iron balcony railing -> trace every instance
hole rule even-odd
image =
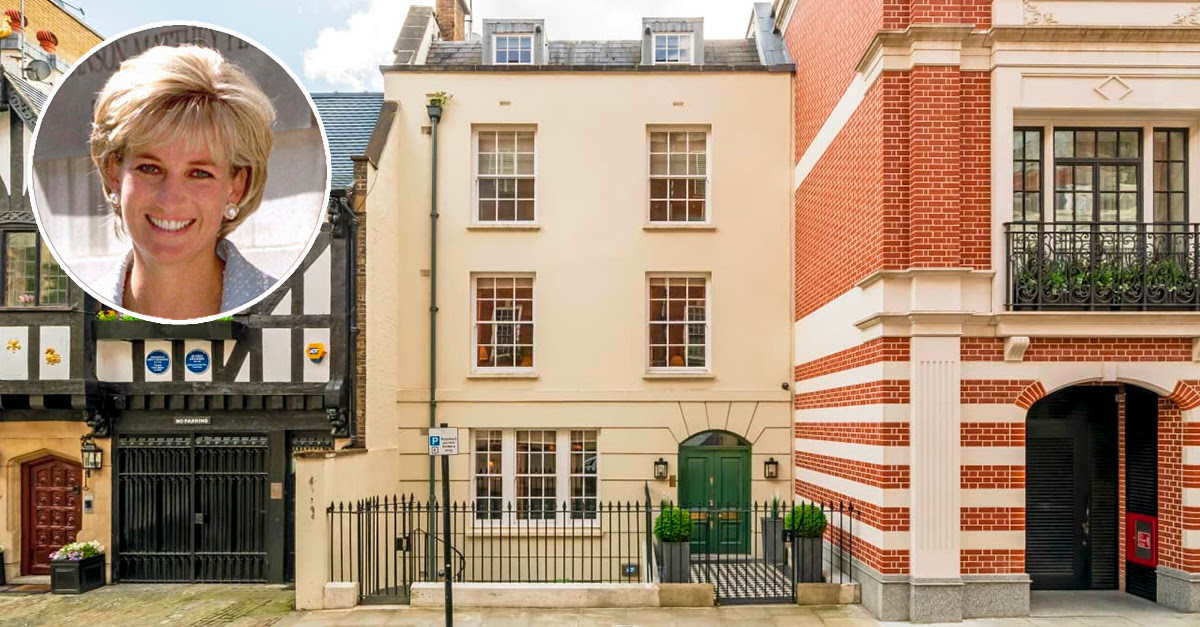
[[[855,509],[849,504],[807,504],[810,514],[814,509],[826,523],[820,537],[805,538],[788,527],[789,513],[802,502],[682,508],[684,520],[690,521],[690,542],[668,546],[655,537],[654,526],[670,503],[652,503],[647,492],[645,500],[605,503],[579,508],[564,502],[559,508],[534,511],[509,504],[499,507],[473,503],[451,503],[451,578],[457,582],[538,583],[712,583],[718,602],[794,601],[796,582],[851,582]],[[387,496],[332,504],[328,507],[329,581],[358,581],[362,603],[408,602],[413,583],[443,581],[442,506],[406,497]],[[436,523],[434,530],[426,530],[431,512]]]
[[[1013,222],[1005,224],[1007,267],[1007,308],[1011,310],[1200,310],[1200,225],[1186,223],[1046,222]]]

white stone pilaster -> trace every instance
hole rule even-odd
[[[911,461],[910,471],[911,493],[910,523],[911,527],[910,574],[915,579],[948,579],[960,577],[960,499],[960,425],[961,421],[960,398],[960,337],[913,337],[911,341],[911,419],[910,423]]]

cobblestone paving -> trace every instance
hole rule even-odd
[[[167,626],[210,627],[219,626],[248,627],[269,627],[293,611],[294,592],[281,586],[255,585],[154,584],[123,584],[106,586],[81,595],[0,593],[0,627],[96,627]]]

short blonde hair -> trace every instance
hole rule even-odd
[[[99,93],[95,104],[90,142],[91,158],[100,172],[105,195],[109,193],[106,175],[108,164],[120,162],[132,151],[172,137],[202,138],[211,150],[224,149],[232,173],[245,168],[247,178],[238,218],[222,222],[219,237],[229,234],[257,210],[262,201],[267,175],[267,164],[272,147],[275,110],[269,99],[250,76],[213,49],[194,45],[168,46],[155,46],[123,62]],[[118,230],[123,228],[119,209],[114,207]]]

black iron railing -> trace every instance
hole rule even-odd
[[[1012,222],[1005,225],[1007,264],[1007,308],[1015,310],[1200,310],[1200,225],[1184,223],[1135,224],[1108,222]]]
[[[712,582],[719,602],[794,601],[797,581],[851,583],[854,507],[825,504],[760,503],[741,507],[683,507],[691,532],[690,542],[666,545],[654,536],[654,524],[670,503],[652,504],[647,489],[645,501],[601,503],[588,507],[564,503],[556,510],[534,510],[517,507],[476,506],[475,502],[450,504],[453,581],[519,583],[589,583]],[[422,503],[410,497],[383,497],[330,505],[327,511],[329,527],[329,581],[358,581],[363,602],[406,602],[413,583],[443,581],[447,573],[429,570],[428,564],[442,564],[441,505]],[[815,538],[802,538],[800,519],[814,515],[826,520],[823,533]],[[431,512],[437,528],[427,530]]]

